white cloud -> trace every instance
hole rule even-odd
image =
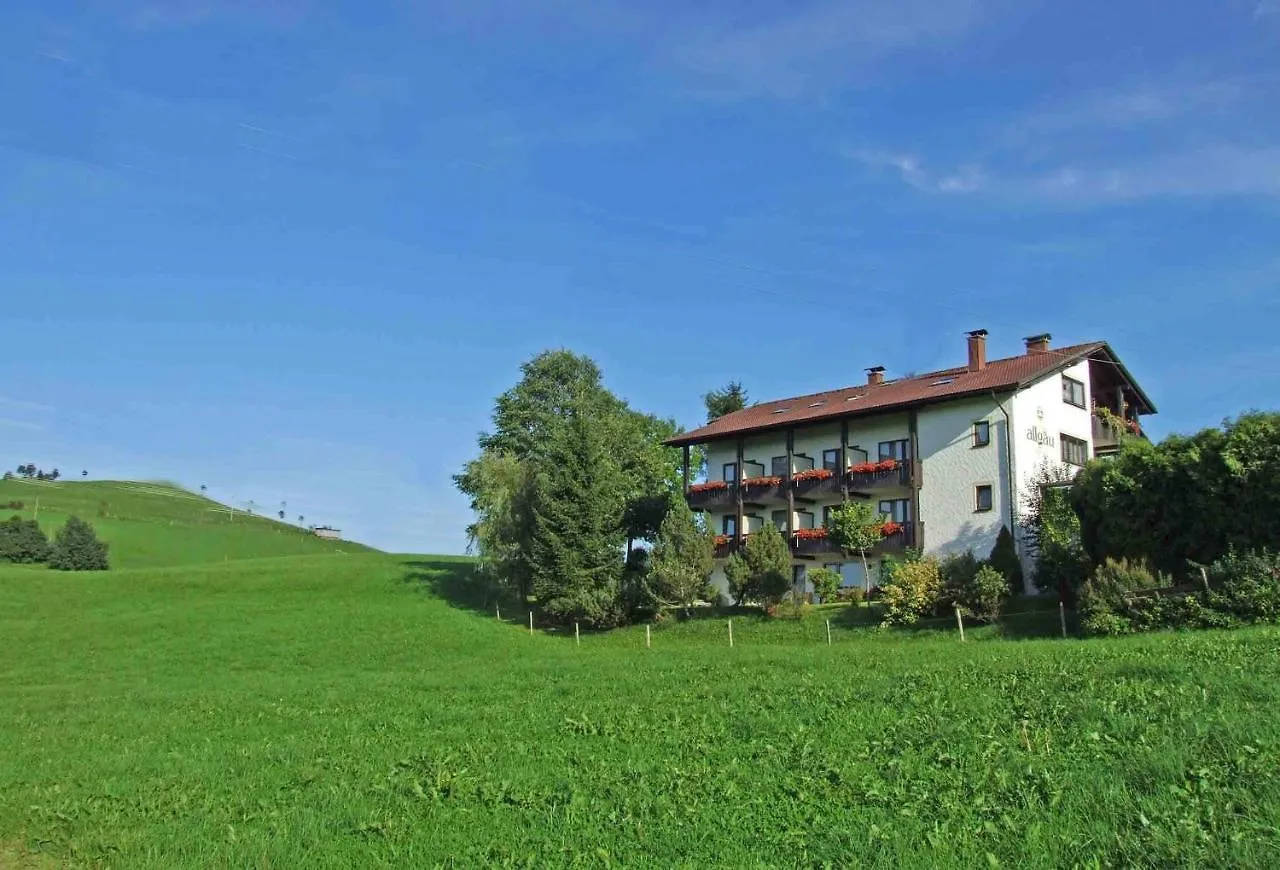
[[[714,26],[694,27],[672,38],[668,54],[670,61],[693,77],[695,89],[705,94],[732,97],[763,96],[777,98],[791,98],[822,93],[860,73],[869,64],[895,54],[959,38],[974,28],[981,18],[978,0],[830,0],[799,8],[787,3],[788,14],[769,21],[733,27]]]
[[[895,171],[904,183],[922,192],[951,194],[964,194],[976,192],[985,186],[987,179],[981,168],[975,165],[964,165],[950,172],[938,173],[926,169],[920,158],[912,154],[862,150],[852,150],[846,155],[873,170],[886,169]]]

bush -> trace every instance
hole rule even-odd
[[[864,603],[866,599],[866,590],[859,586],[846,586],[840,588],[836,595],[836,600],[842,602],[847,602],[856,607]]]
[[[937,611],[943,595],[943,584],[938,562],[930,557],[918,561],[899,563],[894,569],[890,578],[882,582],[879,589],[882,608],[881,617],[883,625],[910,625]]]
[[[1239,553],[1233,549],[1213,563],[1207,571],[1211,585],[1217,588],[1212,598],[1218,608],[1247,621],[1280,621],[1280,554],[1266,550]]]
[[[92,526],[77,517],[72,516],[56,535],[50,554],[49,563],[52,568],[65,571],[108,570],[108,545],[97,538]]]
[[[960,604],[967,591],[972,585],[981,564],[970,550],[962,553],[949,555],[943,558],[938,565],[944,592],[943,604],[953,603]]]
[[[988,564],[1004,578],[1011,594],[1018,594],[1022,592],[1023,586],[1023,573],[1021,561],[1018,556],[1013,536],[1008,527],[1002,525],[992,550],[988,558]]]
[[[989,565],[981,565],[968,586],[964,591],[958,603],[976,618],[987,621],[993,621],[998,618],[1001,609],[1009,594],[1008,578]]]
[[[19,563],[42,563],[49,557],[49,541],[35,520],[25,520],[17,516],[0,523],[0,561]]]
[[[1144,561],[1115,560],[1107,558],[1094,572],[1081,591],[1079,608],[1083,627],[1089,634],[1118,634],[1153,627],[1152,617],[1158,608],[1153,597],[1149,603],[1138,594],[1170,584],[1169,578],[1153,573]]]
[[[824,604],[835,600],[840,589],[842,578],[838,572],[828,568],[820,568],[810,572],[808,576],[814,591],[821,599]]]
[[[802,620],[808,617],[812,610],[812,606],[802,599],[798,600],[793,597],[790,597],[778,604],[770,606],[767,610],[769,616],[781,619]]]

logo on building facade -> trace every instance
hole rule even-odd
[[[1032,441],[1041,446],[1052,447],[1055,445],[1055,439],[1053,435],[1047,431],[1038,427],[1033,426],[1026,431],[1027,439]]]

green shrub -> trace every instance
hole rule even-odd
[[[1023,573],[1021,561],[1017,553],[1014,538],[1008,527],[1002,525],[992,550],[987,560],[989,565],[1004,577],[1009,591],[1013,594],[1021,593],[1023,586]]]
[[[1118,634],[1153,627],[1152,618],[1159,607],[1153,598],[1149,601],[1137,594],[1171,584],[1169,578],[1153,573],[1144,561],[1114,560],[1109,558],[1098,566],[1081,591],[1079,608],[1082,626],[1089,634]]]
[[[77,517],[72,516],[56,535],[50,554],[49,563],[52,568],[65,571],[108,570],[108,545],[97,538],[92,526]]]
[[[883,625],[910,625],[936,612],[942,599],[943,585],[938,562],[930,557],[918,561],[901,563],[896,566],[890,578],[880,585],[881,620]]]
[[[813,587],[814,592],[820,597],[823,603],[834,601],[841,586],[842,578],[838,572],[828,568],[818,568],[808,573],[808,577]]]
[[[990,565],[982,565],[975,574],[968,587],[964,589],[959,604],[976,618],[987,621],[993,621],[998,618],[1001,609],[1010,592],[1008,581],[1006,577]]]
[[[49,554],[49,541],[35,520],[25,520],[17,516],[12,517],[0,523],[0,562],[29,563],[45,562]]]
[[[856,607],[862,605],[866,600],[866,590],[859,586],[846,586],[840,588],[836,597],[838,601],[847,602]]]
[[[767,608],[768,615],[779,619],[802,620],[808,617],[812,611],[812,607],[806,600],[789,597],[780,603]]]
[[[960,603],[966,591],[971,587],[981,564],[971,551],[967,550],[963,553],[947,555],[940,561],[938,566],[943,585],[944,603]]]
[[[1239,552],[1234,550],[1212,563],[1208,570],[1211,585],[1217,593],[1211,597],[1219,608],[1243,620],[1272,622],[1280,620],[1280,553],[1264,550]]]

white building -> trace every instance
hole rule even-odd
[[[752,405],[667,442],[685,448],[687,497],[694,510],[705,511],[719,538],[714,583],[724,590],[723,559],[765,523],[774,523],[792,544],[794,581],[800,589],[808,567],[837,567],[848,584],[865,585],[860,560],[848,561],[825,539],[823,525],[828,509],[854,498],[868,499],[895,524],[871,557],[873,586],[879,557],[913,547],[938,556],[970,549],[979,559],[988,556],[1003,525],[1018,532],[1018,516],[1031,479],[1045,463],[1073,468],[1118,449],[1118,435],[1091,410],[1104,407],[1137,429],[1139,417],[1157,410],[1105,341],[1051,349],[1049,334],[1029,337],[1020,356],[987,361],[985,329],[968,334],[966,366],[888,381],[881,367],[870,368],[864,385]],[[704,446],[709,479],[689,486],[689,447]],[[1032,591],[1030,565],[1026,565],[1027,589]]]

